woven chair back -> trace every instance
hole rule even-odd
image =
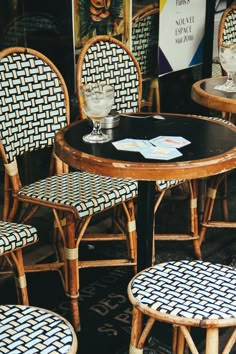
[[[4,163],[10,163],[18,156],[30,151],[38,150],[53,145],[55,133],[69,122],[69,99],[67,89],[63,77],[51,61],[44,55],[34,50],[21,47],[9,48],[0,52],[0,104],[1,108],[0,113],[0,134]]]
[[[158,40],[159,14],[158,4],[154,3],[146,6],[141,9],[133,16],[132,21],[132,51],[136,58],[139,63],[141,70],[143,79],[157,76],[157,72],[158,64],[157,66]]]
[[[218,44],[219,46],[223,43],[230,41],[236,42],[236,5],[232,5],[226,9],[223,14],[220,21],[218,33]]]
[[[105,36],[96,36],[91,39],[85,44],[80,53],[77,63],[76,79],[77,85],[77,92],[79,104],[80,118],[86,118],[79,100],[81,100],[80,89],[81,84],[99,81],[108,82],[114,86],[115,90],[115,97],[114,104],[112,108],[119,112],[135,112],[140,110],[141,103],[142,83],[141,73],[139,65],[134,56],[127,46],[118,40],[112,37],[104,35]]]
[[[25,46],[26,37],[33,35],[38,36],[42,35],[44,33],[48,35],[60,35],[60,27],[59,23],[55,17],[47,13],[35,12],[16,17],[5,26],[2,37],[3,37],[3,41],[2,41],[4,48],[9,47],[16,45],[21,46]]]

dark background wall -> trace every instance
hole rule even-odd
[[[73,37],[73,29],[72,12],[73,0],[0,0],[0,49],[10,46],[26,46],[31,47],[40,51],[47,55],[57,66],[62,73],[66,81],[70,94],[71,99],[72,117],[76,115],[77,106],[74,81],[75,73],[75,65]],[[172,73],[159,78],[161,98],[161,110],[167,112],[194,113],[201,113],[201,108],[192,101],[190,96],[192,83],[202,78],[211,76],[211,71],[213,40],[214,24],[215,13],[222,2],[228,7],[233,1],[211,0],[207,0],[207,9],[205,39],[204,61],[202,65]],[[157,2],[157,0],[133,0],[133,9],[137,9],[150,3]]]

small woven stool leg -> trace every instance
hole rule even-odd
[[[143,316],[142,314],[137,308],[133,307],[132,324],[131,334],[130,347],[130,354],[134,354],[136,349],[138,350],[137,348],[142,329],[142,324]],[[141,351],[140,353],[142,353]]]
[[[143,329],[143,315],[141,311],[134,307],[133,310],[132,326],[131,333],[131,338],[130,345],[129,354],[142,354],[143,352],[144,345],[149,334],[155,322],[155,318],[149,318]]]
[[[179,326],[177,332],[178,333],[177,340],[178,340],[177,343],[177,351],[176,351],[173,353],[179,354],[183,354],[184,352],[185,343],[185,339],[183,333],[180,328]]]
[[[219,352],[219,329],[215,327],[216,328],[207,328],[206,333],[206,347],[205,354],[213,354],[211,353],[218,354]]]
[[[223,354],[229,354],[234,345],[236,341],[236,329],[235,329],[232,334],[228,340],[222,353]]]

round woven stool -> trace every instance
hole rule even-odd
[[[76,354],[78,345],[76,335],[72,326],[67,320],[55,313],[44,309],[30,306],[18,305],[0,305],[0,353],[31,353],[50,354],[65,353]]]
[[[205,354],[215,354],[219,353],[219,328],[227,327],[236,327],[236,269],[229,266],[200,261],[192,261],[184,260],[182,261],[172,261],[153,266],[140,272],[132,278],[128,286],[128,295],[133,307],[133,312],[130,347],[129,354],[142,354],[145,342],[156,320],[167,323],[172,325],[174,329],[172,352],[180,354],[184,352],[185,345],[187,345],[193,354],[197,354],[198,350],[190,333],[191,327],[198,327],[206,329],[206,337]],[[236,329],[234,328],[228,340],[222,353],[229,353],[236,341]],[[145,325],[143,315],[148,315]]]

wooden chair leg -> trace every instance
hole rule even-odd
[[[215,202],[216,196],[217,191],[222,181],[225,177],[225,174],[220,174],[222,175],[218,175],[211,178],[211,182],[209,187],[208,190],[205,205],[203,217],[201,224],[200,237],[200,246],[204,240],[207,228],[208,223],[211,219]]]
[[[183,333],[180,328],[179,326],[177,332],[178,333],[177,336],[177,349],[176,353],[178,354],[182,354],[184,353],[185,343],[185,339]]]
[[[70,300],[72,320],[72,323],[76,332],[80,332],[80,325],[79,306],[78,302],[79,292],[79,277],[78,254],[78,247],[75,243],[75,236],[76,230],[73,215],[67,213],[67,233],[66,242],[64,250],[65,254],[65,282],[67,295]]]
[[[152,79],[150,84],[150,88],[149,92],[148,101],[150,103],[149,107],[149,111],[155,111],[156,113],[160,113],[160,100],[159,87],[159,83],[157,77],[156,79]],[[153,102],[155,106],[153,110]]]
[[[133,307],[132,324],[131,333],[131,337],[129,350],[129,354],[143,354],[143,349],[139,349],[138,346],[139,339],[141,335],[142,329],[143,314],[137,309],[138,308]]]
[[[139,311],[134,305],[133,310],[132,324],[131,333],[131,338],[130,343],[129,354],[143,354],[143,351],[144,345],[151,330],[155,322],[155,318],[149,317],[143,329],[143,315],[141,311]]]
[[[227,174],[225,174],[224,178],[221,185],[221,203],[223,218],[226,221],[230,220],[229,219],[229,212],[228,208],[227,193],[228,188],[227,184],[228,184]]]
[[[236,329],[234,329],[234,330],[227,342],[222,352],[222,354],[228,354],[232,351],[231,350],[235,344],[236,340]]]
[[[129,200],[126,204],[125,202],[123,206],[126,214],[127,219],[126,224],[128,224],[128,245],[129,257],[135,262],[134,269],[134,274],[138,273],[137,272],[137,237],[136,228],[135,215],[135,211],[134,204],[132,200]]]
[[[13,264],[17,292],[18,302],[19,304],[28,305],[29,305],[28,293],[24,267],[23,262],[22,249],[19,249],[7,255],[11,260]]]
[[[177,350],[178,338],[178,327],[177,325],[173,325],[173,329],[172,342],[172,354],[177,354]]]
[[[205,354],[213,354],[211,353],[218,354],[219,352],[219,328],[207,328],[206,333],[206,347]]]
[[[197,259],[201,260],[202,258],[199,236],[198,227],[198,215],[197,204],[198,188],[198,184],[197,180],[191,180],[193,181],[188,181],[189,183],[190,197],[190,225],[192,234],[195,239],[193,241],[193,246],[195,255]]]

